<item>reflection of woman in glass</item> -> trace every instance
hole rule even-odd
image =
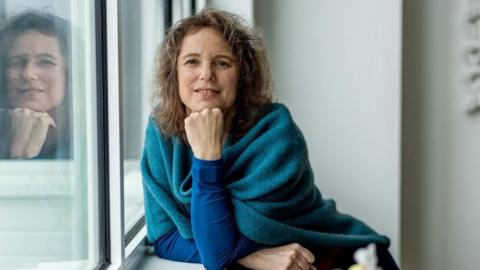
[[[69,158],[71,154],[70,143],[69,113],[68,72],[69,26],[66,21],[53,15],[39,12],[25,12],[10,19],[5,25],[0,32],[0,158]]]

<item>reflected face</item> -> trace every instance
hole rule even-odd
[[[61,53],[60,46],[57,38],[53,36],[45,35],[36,31],[28,31],[16,37],[7,56],[6,81],[8,95],[10,103],[14,108],[28,108],[35,111],[42,112],[50,111],[61,103],[65,94],[65,60]]]
[[[187,113],[201,111],[206,108],[220,108],[224,113],[233,107],[237,91],[237,86],[239,78],[239,67],[231,48],[220,33],[210,28],[203,28],[195,33],[185,36],[182,42],[179,55],[177,59],[177,76],[180,98],[187,109]]]

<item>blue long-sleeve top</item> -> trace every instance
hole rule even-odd
[[[207,270],[223,269],[243,257],[253,252],[261,247],[261,245],[245,237],[239,230],[232,213],[232,207],[230,203],[230,195],[223,182],[224,178],[223,161],[219,160],[209,161],[197,159],[194,156],[192,168],[192,196],[190,212],[191,216],[192,230],[194,238],[189,240],[182,238],[177,230],[171,231],[160,238],[155,243],[155,251],[158,256],[168,259],[178,261],[198,263],[202,263]]]

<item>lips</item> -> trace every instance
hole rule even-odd
[[[18,88],[18,93],[22,94],[33,93],[37,93],[44,92],[45,90],[38,88],[33,87],[31,88]]]
[[[202,95],[202,97],[207,97],[205,98],[213,97],[221,93],[219,92],[221,91],[211,88],[196,88],[198,89],[194,89],[194,92],[198,94]]]

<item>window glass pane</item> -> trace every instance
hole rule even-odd
[[[83,269],[92,268],[98,264],[98,225],[96,197],[97,176],[96,161],[96,100],[94,32],[94,22],[93,1],[64,1],[44,0],[38,1],[0,0],[0,218],[0,269]]]
[[[143,145],[144,133],[149,110],[149,95],[156,48],[163,36],[163,1],[155,0],[146,0],[141,2],[121,0],[121,31],[122,69],[121,75],[122,79],[123,141],[124,168],[125,230],[127,234],[144,215],[143,204],[143,194],[139,162]]]

